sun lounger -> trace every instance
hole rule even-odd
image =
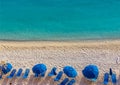
[[[63,72],[61,70],[56,77],[55,79],[54,77],[54,81],[59,81],[61,79]]]
[[[29,72],[30,74],[30,69],[26,69],[24,74],[22,78],[24,79],[28,78]]]
[[[109,73],[105,73],[104,75],[104,79],[103,84],[106,85],[108,84],[109,78]]]
[[[2,66],[0,66],[0,71],[2,71]]]
[[[112,83],[115,84],[117,83],[116,74],[112,74],[111,77]]]
[[[2,79],[2,75],[4,74],[3,71],[5,70],[4,66],[0,66],[0,79]]]
[[[55,67],[53,67],[50,73],[48,73],[49,78],[50,77],[53,76],[57,74],[56,71],[57,68]]]
[[[66,85],[66,84],[69,80],[70,79],[66,78],[58,85]]]
[[[6,74],[7,73],[4,65],[1,66],[2,73]]]
[[[16,76],[16,77],[20,77],[22,73],[23,69],[21,68],[20,68],[17,73]]]
[[[9,78],[9,79],[14,77],[16,70],[17,69],[13,69],[10,74],[10,75],[6,77]]]
[[[112,75],[113,73],[111,67],[110,70],[109,74]]]
[[[75,79],[71,79],[68,83],[67,85],[72,85],[77,81]]]
[[[0,73],[0,79],[2,79],[2,75]]]
[[[0,66],[0,80],[2,77],[2,66]]]

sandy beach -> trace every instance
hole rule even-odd
[[[76,68],[78,72],[79,76],[77,78],[77,83],[74,85],[91,85],[91,83],[83,83],[87,81],[81,78],[83,78],[83,77],[81,72],[86,65],[91,64],[96,64],[99,68],[100,73],[99,76],[100,76],[97,84],[93,84],[96,85],[102,85],[102,78],[104,73],[109,71],[109,68],[112,68],[114,72],[118,73],[117,74],[117,77],[120,81],[120,60],[117,59],[120,58],[120,40],[106,40],[104,41],[78,41],[74,42],[70,41],[66,42],[64,41],[58,42],[60,41],[25,41],[27,42],[21,41],[22,42],[16,41],[0,41],[0,60],[12,63],[13,67],[17,69],[19,68],[23,68],[24,69],[29,68],[31,69],[35,64],[42,63],[46,64],[48,69],[47,72],[49,72],[50,71],[52,67],[56,66],[58,68],[57,71],[57,72],[63,69],[64,66],[69,65],[70,65]],[[31,83],[32,81],[31,77],[32,75],[32,70],[30,78],[27,81],[29,82],[24,81],[24,84],[15,83],[14,85],[57,85],[58,83],[59,82],[53,83],[55,84],[49,82],[53,80],[51,80],[44,78],[42,82],[40,83],[39,81],[39,84]],[[4,80],[0,80],[1,85],[10,85],[4,82],[9,80],[2,79]],[[21,83],[21,80],[20,79],[17,81]],[[119,83],[120,85],[120,82],[118,82]]]

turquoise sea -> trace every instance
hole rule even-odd
[[[101,39],[120,39],[120,0],[0,0],[0,40],[72,40]]]

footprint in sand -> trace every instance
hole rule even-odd
[[[120,57],[117,57],[116,62],[118,64],[120,64]]]

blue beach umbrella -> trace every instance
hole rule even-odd
[[[5,75],[6,74],[11,71],[12,67],[12,64],[8,63],[6,63],[5,66],[2,66],[2,71]]]
[[[33,73],[37,74],[41,74],[46,72],[47,68],[45,64],[36,64],[35,67],[34,65],[32,69]]]
[[[65,66],[63,69],[64,73],[69,77],[74,78],[78,75],[76,69],[75,69],[71,66]]]
[[[98,77],[99,73],[99,70],[97,66],[95,65],[90,65],[86,66],[82,72],[85,78],[86,78],[92,81],[96,81]]]

